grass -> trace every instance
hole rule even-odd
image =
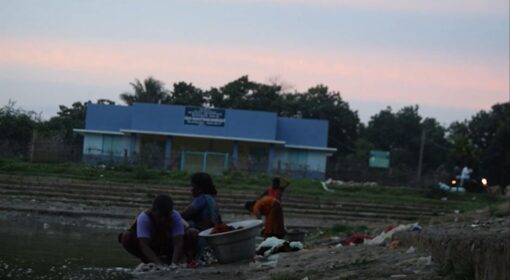
[[[301,196],[315,198],[319,200],[350,201],[358,201],[398,205],[402,203],[426,205],[441,208],[458,209],[462,212],[489,206],[497,205],[504,200],[488,194],[456,193],[447,193],[431,188],[394,187],[378,186],[365,187],[357,186],[333,186],[334,193],[326,192],[322,189],[319,181],[304,179],[292,179],[291,184],[285,192],[285,196]],[[16,160],[0,160],[0,173],[7,174],[31,176],[44,176],[79,179],[85,180],[126,183],[142,183],[161,184],[179,186],[189,186],[189,174],[181,171],[169,171],[158,169],[151,169],[144,166],[135,166],[124,164],[108,166],[94,166],[82,163],[33,163]],[[259,193],[271,183],[271,177],[267,175],[250,175],[236,171],[231,171],[219,176],[212,176],[219,192],[232,192],[241,191]],[[440,200],[444,197],[448,198],[446,202]]]

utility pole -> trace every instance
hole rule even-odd
[[[416,187],[419,187],[420,185],[422,169],[422,165],[424,149],[425,137],[426,137],[425,133],[425,129],[422,130],[422,131],[420,147],[419,159],[417,172],[416,181]]]
[[[32,137],[29,148],[29,158],[30,162],[33,162],[34,160],[35,149],[36,145],[37,137],[37,130],[34,128],[32,132]]]

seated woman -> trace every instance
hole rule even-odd
[[[154,200],[151,208],[139,214],[135,222],[130,228],[119,235],[119,241],[128,252],[141,259],[143,263],[168,264],[177,265],[180,261],[183,255],[184,239],[184,223],[179,213],[173,209],[173,200],[167,195],[159,195]]]
[[[279,200],[271,196],[264,196],[255,201],[250,202],[246,202],[245,208],[252,213],[259,219],[263,216],[265,216],[264,228],[261,235],[265,238],[273,236],[278,238],[283,239],[286,233],[284,222],[283,211]]]
[[[210,175],[206,173],[199,172],[191,175],[191,193],[193,197],[193,201],[180,215],[189,223],[190,227],[194,228],[200,231],[213,227],[216,225],[221,223],[221,217],[219,211],[218,205],[215,198],[217,192]]]

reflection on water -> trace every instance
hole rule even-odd
[[[118,230],[111,230],[82,227],[57,225],[51,225],[31,221],[7,222],[0,219],[0,279],[111,279],[131,279],[129,270],[137,264],[137,260],[127,254],[116,241]]]

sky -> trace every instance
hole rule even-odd
[[[303,91],[318,84],[325,84],[333,91],[338,91],[365,123],[375,114],[389,106],[396,110],[409,105],[419,105],[421,116],[435,118],[444,125],[469,118],[477,112],[510,99],[509,0],[202,0],[171,1],[167,0],[74,0],[3,0],[0,10],[0,107],[12,101],[24,109],[40,112],[46,119],[56,114],[59,104],[69,105],[75,102],[106,98],[120,103],[119,94],[131,90],[130,82],[151,76],[164,82],[170,89],[175,81],[190,82],[203,89],[221,86],[244,75],[257,82],[266,83],[276,80],[285,84],[293,91]]]

